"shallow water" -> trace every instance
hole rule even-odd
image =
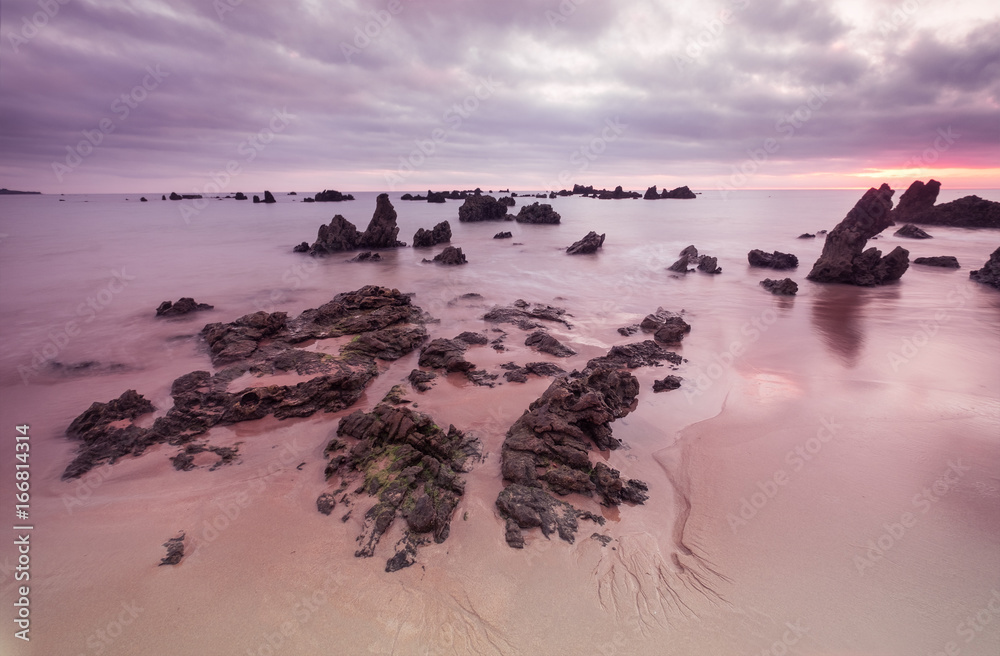
[[[987,608],[1000,576],[1000,293],[967,280],[1000,243],[1000,232],[927,227],[935,239],[916,241],[885,235],[872,243],[886,252],[901,243],[913,256],[956,255],[963,267],[955,272],[913,265],[898,284],[872,289],[812,284],[804,278],[823,244],[797,235],[833,227],[861,195],[858,191],[744,191],[723,199],[710,193],[691,201],[553,199],[561,226],[458,223],[456,200],[443,205],[395,201],[402,241],[446,218],[470,265],[453,268],[421,263],[441,248],[386,251],[380,263],[346,263],[349,256],[314,259],[290,251],[338,212],[364,229],[374,208],[374,193],[342,204],[302,204],[280,194],[275,206],[214,199],[185,223],[180,203],[120,196],[0,197],[0,414],[5,425],[32,425],[35,653],[327,653],[334,643],[345,653],[720,653],[896,654],[937,653],[953,640],[964,654],[992,654],[1000,640],[1000,613],[969,636],[965,618]],[[352,558],[357,521],[344,524],[315,512],[314,500],[323,489],[321,452],[342,413],[284,422],[265,420],[212,430],[212,444],[241,443],[242,462],[216,471],[175,472],[165,446],[107,468],[83,483],[58,480],[74,449],[61,432],[87,406],[133,387],[165,411],[173,378],[211,365],[196,336],[204,323],[230,320],[258,309],[300,312],[367,283],[414,293],[414,302],[442,321],[428,327],[433,338],[489,328],[480,318],[491,305],[521,298],[567,308],[574,328],[551,331],[580,354],[560,364],[569,369],[625,340],[615,330],[660,307],[683,312],[693,328],[681,347],[683,388],[655,396],[650,388],[663,369],[636,370],[642,389],[638,408],[614,427],[629,448],[606,455],[611,465],[650,484],[650,502],[609,513],[606,528],[582,526],[575,545],[531,535],[525,551],[507,549],[493,503],[499,490],[499,448],[507,428],[548,384],[547,379],[480,389],[452,375],[413,399],[439,422],[479,433],[489,456],[472,474],[448,541],[422,549],[415,567],[390,575],[382,571],[391,535],[371,561]],[[748,268],[745,255],[752,247],[798,254],[798,297],[772,297],[756,283],[785,273]],[[507,325],[509,352],[470,348],[468,359],[493,371],[501,362],[552,359],[525,349],[520,330]],[[688,243],[718,258],[723,274],[674,277],[665,270]],[[193,537],[199,555],[176,568],[156,568],[165,540],[183,530]],[[357,407],[370,407],[417,364],[415,354],[387,366]],[[154,320],[156,305],[182,296],[216,305],[214,310],[179,320]],[[591,230],[608,234],[603,250],[592,256],[566,256],[561,250]],[[94,638],[132,600],[145,610],[113,639]],[[930,500],[914,501],[955,463],[961,475]],[[0,552],[5,600],[14,592],[9,548]],[[941,203],[973,192],[996,201],[997,191],[942,192]],[[608,548],[588,538],[595,529],[617,538]],[[484,295],[483,301],[448,303],[468,291]],[[9,465],[0,475],[3,490],[14,486]],[[501,229],[515,233],[511,240],[491,239]],[[903,513],[914,521],[900,534]]]

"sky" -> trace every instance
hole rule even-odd
[[[1000,188],[1000,4],[994,0],[724,0],[718,1],[586,0],[286,0],[5,0],[0,7],[0,187],[56,193],[221,193],[300,190],[389,191],[474,188],[559,189],[578,184],[635,189],[688,185],[696,191],[753,188],[866,188],[886,181],[895,188],[932,176],[953,189]]]

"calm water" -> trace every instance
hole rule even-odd
[[[824,241],[796,239],[800,233],[834,228],[861,195],[860,191],[745,191],[723,200],[710,192],[693,201],[596,200],[573,197],[548,200],[563,217],[560,226],[523,226],[514,222],[459,223],[456,200],[439,205],[393,199],[403,241],[411,242],[414,231],[447,219],[470,264],[453,268],[421,263],[442,248],[383,251],[380,263],[347,263],[348,255],[317,259],[290,252],[295,244],[315,239],[318,226],[339,212],[364,230],[374,210],[375,193],[356,193],[356,202],[304,204],[282,194],[274,206],[216,199],[185,222],[180,203],[117,195],[0,197],[0,423],[31,422],[40,454],[33,470],[39,495],[48,495],[55,509],[64,490],[58,479],[72,448],[61,436],[65,426],[94,400],[108,400],[133,387],[165,408],[172,379],[210,364],[195,335],[206,322],[230,320],[256,310],[297,312],[369,283],[415,293],[414,302],[443,320],[430,330],[435,337],[482,329],[481,310],[449,306],[447,302],[468,291],[483,294],[486,305],[522,299],[559,305],[573,314],[573,329],[553,331],[586,359],[623,340],[615,330],[661,307],[684,312],[693,329],[683,344],[685,388],[668,396],[648,394],[654,372],[637,372],[645,389],[638,410],[615,429],[641,454],[659,454],[637,465],[656,493],[666,480],[658,467],[675,457],[657,452],[672,445],[683,428],[718,416],[727,402],[738,409],[741,399],[772,397],[789,402],[786,422],[809,422],[834,406],[841,417],[883,418],[900,424],[910,417],[928,427],[940,418],[969,417],[962,435],[929,431],[894,438],[904,462],[913,464],[927,455],[962,451],[953,440],[979,440],[993,456],[978,473],[985,516],[996,520],[1000,418],[1000,292],[968,281],[968,270],[980,267],[1000,244],[1000,231],[926,227],[935,238],[918,242],[885,235],[872,243],[887,252],[900,243],[914,256],[955,255],[963,266],[958,271],[912,266],[898,284],[871,289],[814,284],[804,280]],[[725,513],[775,465],[765,464],[730,473],[733,496],[714,499],[720,514],[693,516],[706,550],[725,560],[729,532]],[[764,277],[784,277],[787,273],[748,268],[746,254],[752,248],[796,253],[801,267],[788,274],[801,285],[796,298],[775,298],[757,286]],[[975,577],[984,594],[1000,582],[996,557],[978,557],[952,571],[955,590],[936,594],[956,599]],[[665,270],[689,243],[718,258],[723,274],[676,277]],[[897,515],[896,506],[861,502],[869,522],[837,539],[843,549],[879,535],[868,528]],[[496,390],[455,391],[469,406],[452,410],[455,423],[518,391],[508,384]],[[183,296],[215,305],[215,310],[177,321],[155,320],[157,304]],[[608,234],[603,249],[593,256],[568,257],[562,250],[591,230]],[[873,628],[872,645],[920,625],[919,614]],[[756,595],[752,602],[777,625],[793,617]],[[849,603],[831,624],[833,632],[853,630],[857,612]],[[940,203],[971,193],[1000,201],[1000,191],[946,190]],[[933,561],[952,546],[928,538],[927,558]],[[972,538],[942,518],[941,533],[969,542]],[[901,579],[920,580],[925,562],[899,572]],[[729,414],[733,438],[742,445],[742,424]],[[995,536],[978,536],[977,548],[994,545]],[[744,581],[745,589],[763,591],[769,583]],[[735,565],[724,574],[741,582],[743,572]],[[500,230],[512,231],[513,240],[491,239]],[[527,402],[519,397],[509,411],[517,415]],[[770,644],[770,632],[761,629],[761,648]],[[849,463],[829,475],[835,478],[856,465]],[[735,642],[746,627],[730,628]]]

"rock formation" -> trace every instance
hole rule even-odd
[[[156,313],[156,317],[169,317],[185,315],[194,312],[210,310],[215,307],[211,305],[202,303],[196,303],[193,298],[187,297],[182,297],[175,303],[169,301],[165,301],[158,306]]]
[[[335,202],[352,201],[356,199],[350,194],[342,194],[341,192],[334,190],[325,190],[314,195],[314,202]]]
[[[682,186],[669,191],[668,192],[665,188],[660,197],[664,199],[696,199],[696,194],[690,190],[688,186]]]
[[[798,284],[789,278],[779,280],[765,279],[758,284],[775,295],[796,295],[798,290]]]
[[[896,222],[901,222],[971,228],[1000,228],[1000,202],[985,200],[973,195],[967,196],[945,204],[935,205],[936,200],[942,184],[935,180],[930,180],[926,184],[919,180],[913,182],[900,198],[898,206],[892,213],[892,217]]]
[[[508,231],[504,232],[500,232],[494,235],[493,239],[505,239],[512,238],[512,233]]]
[[[960,265],[956,257],[952,256],[933,256],[931,257],[922,257],[914,259],[912,263],[919,265],[931,266],[947,268],[960,268]]]
[[[595,231],[591,231],[582,239],[574,243],[565,250],[569,255],[582,254],[590,254],[596,252],[596,250],[602,247],[605,239],[605,234],[597,235]]]
[[[654,381],[653,388],[654,393],[674,390],[679,389],[683,380],[681,377],[670,375],[663,379]]]
[[[244,201],[249,199],[248,198],[243,192],[237,192],[234,197],[235,201],[236,200]]]
[[[542,352],[548,353],[557,357],[569,357],[577,353],[564,345],[555,338],[541,330],[537,330],[529,335],[525,341],[525,345]]]
[[[1000,248],[997,248],[991,255],[989,259],[981,269],[970,271],[970,279],[976,282],[984,284],[1000,289]]]
[[[898,280],[908,268],[908,251],[899,246],[883,258],[881,251],[874,247],[864,250],[867,241],[893,224],[891,215],[893,190],[884,183],[879,189],[870,188],[847,215],[827,236],[821,256],[817,260],[807,278],[818,282],[835,282],[865,286],[870,286]]]
[[[362,248],[378,249],[404,247],[405,243],[396,240],[399,230],[396,223],[397,215],[389,199],[389,195],[384,193],[377,196],[376,208],[372,218],[367,228],[360,238],[359,245]]]
[[[434,226],[432,230],[418,229],[413,238],[413,248],[428,247],[432,247],[439,244],[450,242],[452,235],[450,224],[447,220]]]
[[[895,232],[894,236],[916,239],[930,239],[932,236],[912,223],[907,223]]]
[[[467,264],[467,260],[461,248],[449,246],[431,260],[424,259],[423,262],[428,263],[434,262],[439,264],[453,266],[458,265]]]
[[[770,254],[755,248],[748,253],[748,260],[751,267],[759,267],[770,268],[778,270],[784,270],[798,267],[798,260],[796,256],[792,254],[783,253],[776,251]]]
[[[535,202],[531,204],[522,206],[516,218],[517,223],[540,224],[559,224],[561,217],[559,213],[555,212],[550,204],[542,204]]]
[[[684,320],[682,316],[659,307],[656,312],[646,316],[639,325],[639,328],[646,332],[654,333],[654,339],[665,344],[677,344],[681,342],[686,334],[690,332],[691,326]]]
[[[697,248],[693,245],[689,245],[680,251],[680,258],[671,265],[668,269],[670,271],[685,274],[696,270],[688,266],[695,265],[699,271],[712,274],[720,274],[722,271],[721,267],[718,267],[717,258],[699,253]]]
[[[473,222],[503,220],[510,220],[514,218],[507,215],[507,206],[497,201],[493,196],[488,195],[468,196],[459,208],[459,222]]]
[[[361,234],[353,223],[338,214],[332,219],[330,224],[320,226],[316,241],[309,250],[310,254],[317,255],[354,250],[360,246]]]

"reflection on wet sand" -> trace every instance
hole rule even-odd
[[[863,324],[865,318],[864,306],[870,302],[872,290],[847,285],[830,284],[817,287],[813,302],[811,320],[828,349],[839,358],[846,367],[851,368],[856,367],[865,339]]]

